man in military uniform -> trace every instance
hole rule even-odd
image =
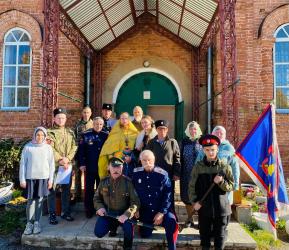
[[[132,180],[133,184],[140,199],[141,205],[138,216],[141,222],[157,225],[162,225],[165,229],[169,250],[176,250],[176,242],[178,234],[178,226],[175,215],[170,210],[172,199],[172,195],[171,182],[167,172],[161,168],[155,166],[155,158],[153,152],[149,150],[145,150],[141,152],[140,157],[142,167],[135,168],[133,173]],[[146,238],[152,236],[152,229],[140,227],[140,236]]]
[[[213,227],[214,247],[217,250],[224,249],[225,239],[225,230],[230,218],[231,208],[227,195],[228,192],[233,190],[234,181],[230,165],[221,161],[217,156],[220,139],[214,135],[203,135],[199,140],[199,142],[203,147],[205,155],[202,161],[197,162],[192,171],[191,178],[189,185],[189,198],[194,210],[198,211],[199,219],[199,228],[202,250],[210,250],[210,239],[212,235],[212,229]],[[214,185],[207,197],[202,203],[200,201],[211,185]]]
[[[93,122],[91,118],[92,112],[90,107],[89,106],[85,106],[82,111],[82,118],[78,120],[75,126],[74,132],[76,137],[77,145],[79,145],[79,143],[82,133],[92,128],[93,128]],[[77,151],[75,158],[77,162],[76,161],[75,176],[74,174],[75,182],[75,193],[74,200],[76,201],[80,201],[81,199],[81,189],[82,185],[81,180],[81,171],[79,167],[78,153]]]
[[[112,128],[116,122],[116,120],[112,118],[111,119],[112,111],[112,104],[110,104],[104,103],[102,107],[102,117],[104,121],[104,125],[103,130],[107,132],[110,132]]]
[[[93,128],[93,122],[91,118],[92,112],[90,107],[89,106],[85,106],[82,111],[82,118],[78,120],[75,126],[75,134],[77,142],[79,142],[81,137],[82,133],[92,128]]]
[[[150,150],[154,153],[155,159],[155,164],[163,169],[168,172],[168,175],[171,181],[172,187],[172,208],[174,211],[174,192],[175,180],[179,180],[181,168],[180,159],[180,150],[177,142],[174,138],[169,138],[168,133],[168,129],[169,123],[165,120],[156,120],[155,125],[157,132],[157,136],[148,142],[146,149]]]
[[[49,140],[54,152],[55,163],[56,169],[56,175],[58,170],[59,166],[61,166],[65,169],[72,168],[71,164],[76,152],[77,148],[75,140],[74,132],[70,129],[65,127],[66,121],[67,119],[66,114],[66,110],[63,108],[58,108],[53,111],[54,117],[53,121],[54,123],[53,127],[48,130],[48,140]],[[60,187],[61,192],[62,218],[68,221],[72,221],[74,217],[71,217],[70,210],[70,184],[61,184]],[[56,184],[54,183],[53,187],[50,191],[50,194],[48,195],[49,217],[49,224],[57,224],[55,212],[56,188]]]
[[[94,197],[94,206],[98,217],[95,226],[94,232],[96,236],[100,238],[106,235],[110,229],[120,225],[122,226],[124,233],[124,237],[123,248],[126,250],[132,249],[133,235],[133,225],[127,220],[133,217],[140,204],[139,199],[131,182],[128,178],[122,175],[123,162],[120,158],[112,157],[109,162],[109,166],[110,176],[101,180]]]
[[[104,122],[101,117],[97,117],[93,119],[93,129],[87,131],[82,134],[79,144],[78,153],[78,158],[80,169],[85,175],[85,193],[84,202],[86,213],[87,218],[91,218],[95,213],[93,204],[94,188],[95,182],[97,188],[100,180],[98,173],[98,160],[101,149],[108,136],[108,133],[103,131],[102,130]]]

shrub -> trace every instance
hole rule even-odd
[[[23,230],[25,227],[25,212],[19,213],[20,212],[10,211],[0,211],[0,235],[6,235],[11,233],[15,231],[16,230]]]
[[[0,181],[11,181],[17,184],[19,183],[18,176],[19,169],[19,165],[21,154],[21,152],[25,144],[27,143],[28,139],[26,138],[19,142],[20,143],[15,143],[13,139],[11,138],[9,139],[1,139],[0,142]]]

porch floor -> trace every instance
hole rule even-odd
[[[116,237],[106,237],[99,239],[95,237],[93,231],[96,217],[89,219],[86,218],[80,204],[78,204],[74,207],[72,215],[76,218],[74,222],[67,222],[58,217],[59,225],[50,225],[48,222],[48,216],[43,216],[41,220],[42,228],[42,232],[37,235],[22,235],[22,244],[30,246],[36,246],[42,248],[46,247],[72,249],[122,249],[122,233],[120,228]],[[256,249],[256,243],[242,228],[237,222],[230,222],[228,229],[228,238],[225,249],[236,249],[247,250]],[[165,249],[166,243],[164,230],[153,231],[153,236],[148,239],[141,239],[136,231],[134,241],[134,250]],[[200,249],[199,247],[200,241],[198,231],[192,228],[186,228],[179,235],[177,243],[177,249],[185,250],[186,249]]]

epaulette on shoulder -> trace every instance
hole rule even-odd
[[[103,183],[108,184],[110,177],[111,176],[107,176],[102,179],[101,180]]]
[[[88,130],[81,132],[84,134],[86,134],[92,132],[92,129],[88,129]]]
[[[144,167],[136,167],[138,168],[134,168],[133,172],[139,172],[144,170]]]
[[[155,167],[154,169],[154,173],[155,172],[159,173],[163,175],[168,175],[167,171],[166,171],[163,169],[159,167]]]
[[[108,135],[109,133],[109,132],[101,130],[100,133],[102,133]]]

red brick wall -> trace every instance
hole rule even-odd
[[[84,80],[85,64],[85,60],[78,49],[70,42],[62,32],[59,32],[59,91],[78,99],[82,101],[82,103],[79,103],[59,95],[58,100],[59,107],[65,107],[68,112],[68,117],[67,126],[71,127],[75,125],[76,121],[81,117],[81,111],[83,106],[84,94]]]
[[[39,23],[43,23],[42,12],[42,1],[36,1],[30,0],[28,1],[17,1],[1,1],[0,4],[0,27],[1,27],[0,34],[0,56],[1,60],[0,67],[0,73],[1,77],[0,86],[0,97],[2,100],[2,76],[3,54],[3,43],[5,34],[11,29],[15,27],[19,27],[24,29],[31,35],[32,61],[31,96],[31,108],[25,112],[14,112],[0,111],[0,138],[7,138],[12,137],[17,139],[29,136],[31,136],[34,127],[39,125],[41,111],[41,89],[36,86],[38,82],[41,82],[42,52],[42,44],[40,27]]]
[[[41,121],[41,107],[42,93],[41,89],[37,87],[37,83],[42,82],[42,49],[42,39],[40,26],[43,28],[44,19],[43,14],[43,0],[13,0],[11,1],[0,1],[0,29],[0,56],[1,60],[0,67],[0,74],[2,77],[3,51],[3,47],[4,37],[7,31],[15,27],[19,27],[24,29],[31,35],[32,39],[31,43],[32,51],[31,101],[29,110],[24,112],[16,112],[0,111],[0,138],[8,138],[12,137],[16,139],[20,139],[24,137],[30,137],[35,127],[40,125]],[[84,81],[84,61],[78,49],[59,31],[59,90],[83,101]],[[69,115],[68,126],[73,126],[80,114],[83,103],[77,103],[69,99],[59,96],[59,105],[68,109]],[[0,98],[2,98],[2,79],[0,82]]]
[[[191,51],[183,47],[161,34],[156,31],[147,25],[144,25],[139,31],[129,37],[117,46],[107,52],[103,55],[102,76],[102,81],[104,84],[108,77],[116,67],[120,63],[136,57],[159,57],[163,59],[169,60],[178,65],[191,80]]]
[[[265,107],[273,98],[274,91],[273,86],[273,67],[272,52],[274,43],[274,39],[273,35],[276,29],[281,25],[285,23],[289,23],[289,5],[278,8],[277,7],[285,4],[289,4],[289,1],[280,0],[268,1],[250,1],[242,0],[237,2],[236,16],[237,46],[238,73],[241,79],[239,87],[239,96],[240,110],[239,108],[240,116],[239,122],[240,126],[240,138],[242,139],[252,127]],[[277,135],[286,178],[289,177],[289,156],[288,145],[289,132],[288,128],[289,122],[288,123],[289,116],[286,114],[276,114]],[[261,36],[258,38],[258,30],[262,21],[266,17],[262,30]]]
[[[274,91],[273,86],[273,66],[272,53],[274,42],[273,34],[278,27],[285,23],[289,23],[289,6],[283,4],[289,4],[289,0],[255,1],[239,0],[236,5],[236,24],[237,46],[237,65],[238,75],[241,80],[238,86],[239,96],[239,115],[240,143],[246,135],[250,131],[265,107],[270,103],[273,98]],[[289,122],[289,115],[285,114],[277,114],[276,119],[278,141],[281,153],[285,176],[289,178],[289,153],[287,143],[289,136],[289,132],[288,128]],[[217,92],[221,90],[222,86],[221,79],[220,48],[219,33],[218,36],[216,50],[214,74],[215,76],[214,87]],[[222,124],[221,95],[215,99],[215,118],[214,122]],[[258,37],[258,31],[265,16],[265,19],[260,37]]]

